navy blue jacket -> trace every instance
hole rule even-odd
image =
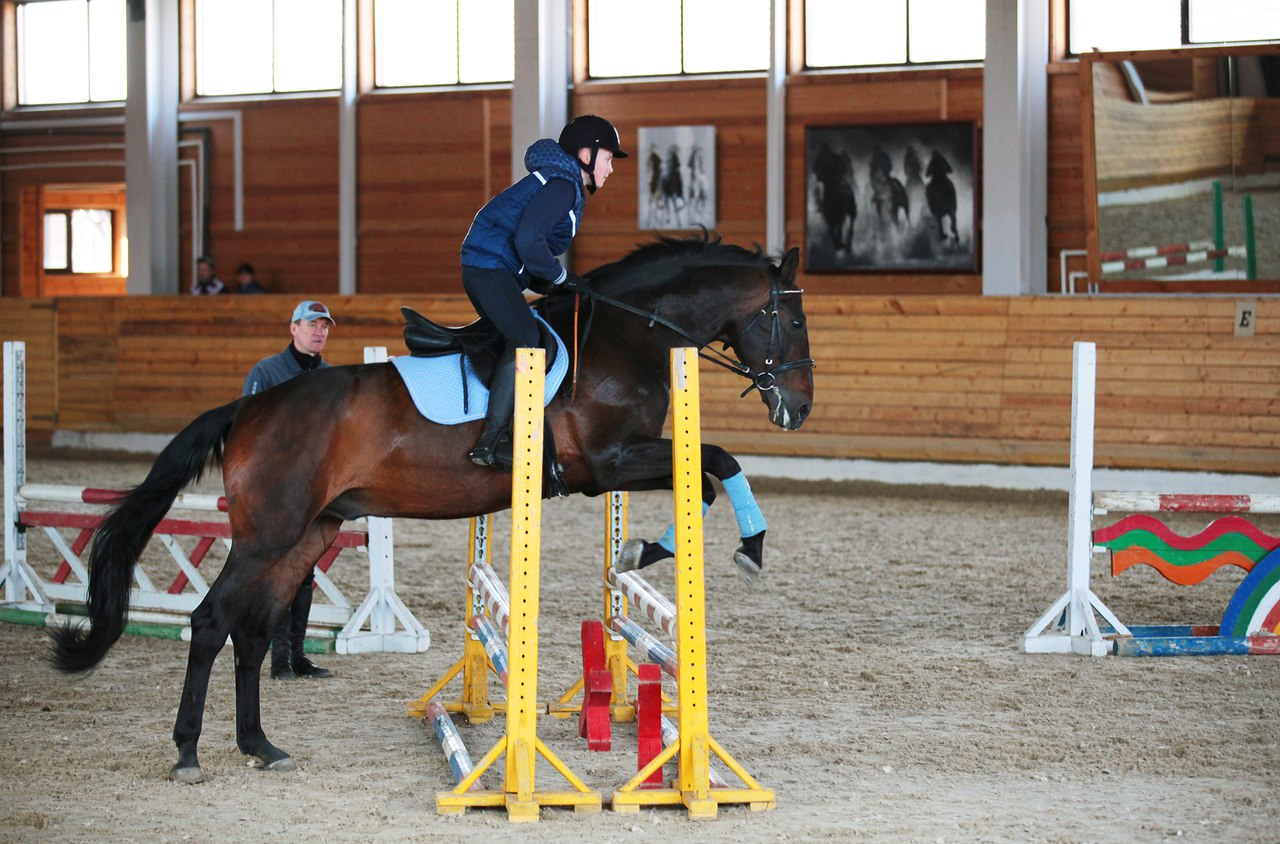
[[[477,214],[462,244],[460,261],[464,267],[507,270],[528,288],[534,279],[554,284],[562,282],[568,273],[556,258],[567,251],[581,223],[585,197],[580,163],[551,139],[542,139],[530,146],[525,155],[525,164],[529,174],[490,200]]]

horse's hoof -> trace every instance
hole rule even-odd
[[[279,772],[295,772],[298,768],[295,760],[291,757],[286,756],[269,763],[264,763],[264,770]]]
[[[187,784],[198,784],[206,781],[200,766],[190,767],[184,767],[176,764],[169,772],[168,779],[172,782]]]
[[[617,558],[614,562],[615,571],[622,572],[634,571],[639,568],[645,545],[644,541],[640,539],[630,539],[624,545]]]
[[[762,565],[760,561],[754,559],[745,552],[745,550],[740,548],[733,554],[733,559],[738,568],[739,573],[749,585],[755,585],[762,570]]]

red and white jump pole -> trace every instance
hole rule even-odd
[[[32,503],[111,505],[122,491],[26,482],[25,343],[4,342],[4,459],[5,557],[0,573],[4,609],[47,616],[56,615],[57,603],[84,603],[88,572],[80,557],[100,519],[100,514],[31,508]],[[313,603],[310,619],[313,623],[341,627],[335,638],[335,649],[341,654],[383,651],[410,653],[427,651],[431,638],[395,594],[391,520],[370,517],[365,530],[342,530],[332,548],[316,565],[316,584],[330,603]],[[157,588],[140,565],[135,570],[136,585],[131,595],[130,621],[186,627],[187,619],[209,588],[197,568],[217,541],[230,548],[232,534],[226,520],[168,518],[162,521],[152,536],[166,548],[179,571],[167,588]],[[355,610],[326,573],[341,549],[367,550],[370,564],[370,593]],[[27,528],[41,528],[62,558],[54,575],[44,578],[27,561]],[[222,496],[182,493],[176,498],[172,509],[211,513],[226,512],[226,501]],[[198,537],[194,550],[187,552],[176,538]],[[76,539],[68,543],[61,530],[79,530]],[[366,360],[371,354],[385,360],[385,350],[366,350]]]

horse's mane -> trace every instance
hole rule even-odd
[[[631,289],[662,284],[689,267],[724,266],[746,266],[754,268],[767,268],[773,264],[758,246],[753,250],[722,242],[719,236],[713,238],[704,230],[703,235],[686,238],[677,238],[659,235],[654,242],[638,245],[636,249],[617,261],[589,271],[586,275],[593,285],[603,290],[618,285],[624,285]]]

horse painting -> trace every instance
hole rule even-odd
[[[890,222],[896,226],[899,222],[908,223],[910,218],[907,192],[901,181],[892,175],[892,165],[889,155],[877,144],[871,155],[869,171],[870,182],[873,194],[872,202],[876,209],[878,218]]]
[[[940,152],[934,150],[926,171],[928,178],[926,186],[926,197],[929,208],[937,223],[938,237],[945,241],[947,237],[943,221],[950,217],[951,227],[951,239],[958,244],[959,239],[956,223],[957,200],[955,187],[948,174],[952,172],[952,166]]]
[[[815,199],[829,234],[832,247],[837,250],[848,250],[851,245],[857,209],[853,181],[853,170],[852,161],[848,152],[835,153],[828,143],[823,142],[815,157],[811,168],[815,178]]]
[[[82,672],[98,664],[124,631],[135,567],[143,547],[181,489],[199,477],[209,460],[220,461],[233,540],[224,566],[190,619],[191,643],[173,734],[178,756],[169,779],[190,784],[205,779],[196,753],[214,659],[230,636],[234,654],[237,747],[267,770],[294,770],[294,759],[267,740],[260,718],[260,671],[270,637],[301,582],[336,536],[344,520],[370,516],[451,520],[500,510],[511,505],[511,475],[471,464],[466,455],[482,423],[442,426],[420,416],[393,364],[325,368],[203,413],[166,445],[144,481],[121,498],[96,530],[89,561],[88,626],[53,629],[53,663],[64,672]],[[542,315],[564,338],[577,338],[577,371],[547,407],[565,489],[592,496],[609,491],[671,489],[672,442],[661,436],[670,398],[669,349],[690,345],[748,380],[746,392],[757,391],[773,424],[787,431],[800,428],[813,406],[813,373],[801,291],[795,288],[798,249],[778,260],[706,238],[657,241],[588,274],[592,290],[581,300],[582,321],[575,322],[576,296],[558,295],[542,300]],[[718,445],[702,444],[703,500],[709,506],[716,496],[709,477],[721,480],[736,512],[759,513],[736,459]],[[733,558],[749,575],[759,572],[763,558],[764,518],[738,515],[742,544]],[[633,544],[632,563],[639,566],[671,555],[659,542]]]

